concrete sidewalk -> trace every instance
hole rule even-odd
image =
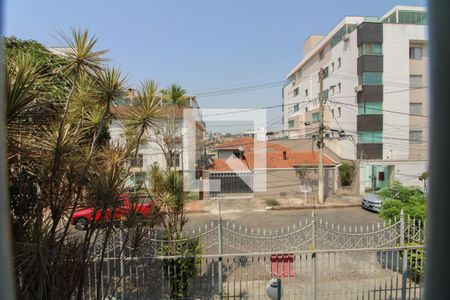
[[[340,195],[335,194],[327,198],[324,204],[317,204],[314,199],[308,199],[306,203],[304,199],[300,198],[276,198],[238,197],[228,197],[220,198],[221,212],[249,212],[254,211],[277,210],[321,209],[332,208],[338,208],[359,207],[361,204],[361,196],[348,194]],[[219,199],[210,199],[206,200],[194,200],[185,204],[185,213],[217,213],[219,209]]]

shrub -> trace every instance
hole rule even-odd
[[[406,216],[409,216],[418,220],[424,221],[426,217],[426,196],[418,187],[407,187],[398,182],[394,182],[392,186],[384,189],[379,192],[379,195],[383,201],[380,213],[380,216],[387,221],[395,218],[399,219],[401,210],[403,209]]]
[[[276,199],[272,198],[265,198],[263,199],[265,204],[268,206],[278,206],[279,204],[279,203]]]
[[[342,186],[349,186],[352,184],[354,177],[355,169],[355,165],[351,162],[344,161],[339,167],[339,171],[340,181]]]

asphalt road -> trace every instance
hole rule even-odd
[[[299,224],[300,221],[304,222],[306,218],[311,219],[312,210],[270,210],[266,211],[256,211],[250,212],[228,211],[222,213],[222,220],[228,221],[244,226],[256,228],[274,229]],[[375,224],[382,221],[377,214],[358,207],[350,208],[326,209],[319,209],[315,211],[316,219],[326,220],[331,223],[348,226],[361,225],[365,226]],[[210,223],[218,219],[218,214],[202,213],[193,213],[187,215],[187,222],[185,227],[190,228],[196,228],[202,226],[206,223]]]

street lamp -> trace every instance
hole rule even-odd
[[[266,287],[266,291],[268,296],[271,300],[281,300],[282,292],[281,278],[280,280],[276,274],[275,273],[275,277],[270,280]]]

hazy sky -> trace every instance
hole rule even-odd
[[[425,1],[379,0],[375,1],[349,0],[317,0],[313,1],[293,0],[150,0],[131,1],[81,0],[74,1],[49,0],[11,0],[6,2],[4,21],[6,35],[13,35],[23,39],[35,39],[50,47],[60,45],[55,37],[57,31],[68,31],[71,27],[86,28],[99,37],[98,49],[110,49],[108,56],[113,64],[120,67],[130,77],[129,85],[136,85],[144,79],[155,79],[164,87],[174,82],[181,85],[192,94],[205,95],[198,97],[201,107],[232,108],[271,106],[281,104],[281,82],[292,67],[302,58],[302,42],[311,34],[325,34],[346,15],[380,16],[396,5],[424,5]],[[277,129],[281,124],[281,108],[270,109],[267,118]],[[222,96],[206,97],[205,92],[224,90]],[[243,93],[241,88],[255,85],[254,89]],[[238,125],[228,131],[240,130]]]

